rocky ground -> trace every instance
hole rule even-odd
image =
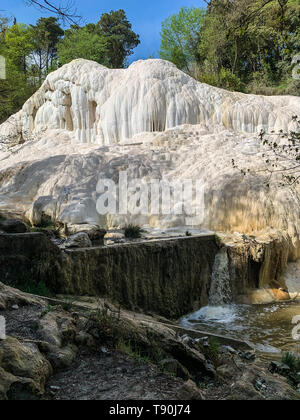
[[[195,339],[175,329],[167,320],[121,310],[102,300],[87,298],[72,300],[62,297],[52,300],[32,296],[6,286],[0,283],[0,314],[6,318],[7,336],[5,340],[0,340],[0,399],[20,400],[29,399],[64,400],[201,400],[205,399],[218,400],[222,399],[245,400],[291,400],[300,399],[300,394],[280,375],[270,373],[267,366],[251,351],[235,349],[228,345],[218,346],[207,338]]]
[[[45,398],[53,400],[172,400],[176,399],[176,395],[183,384],[182,380],[164,374],[160,372],[151,364],[141,361],[136,360],[119,352],[93,352],[85,350],[81,350],[78,355],[71,368],[53,375],[48,384],[47,390]]]

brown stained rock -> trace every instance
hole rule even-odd
[[[75,341],[76,333],[76,326],[75,321],[71,314],[64,311],[55,310],[44,315],[39,321],[39,332],[43,340],[55,346],[60,347]]]
[[[2,395],[5,399],[6,392],[12,391],[11,387],[13,383],[18,383],[18,385],[14,392],[21,391],[26,384],[26,393],[35,396],[42,396],[45,390],[45,384],[53,372],[50,364],[44,356],[40,352],[37,346],[32,343],[21,343],[16,339],[8,336],[5,340],[0,341],[0,368],[6,372],[3,376],[4,379],[0,381],[0,386],[2,389]],[[17,380],[16,380],[12,377],[17,377]]]

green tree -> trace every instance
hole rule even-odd
[[[132,27],[123,10],[119,10],[103,14],[97,24],[89,24],[83,27],[75,25],[65,32],[65,37],[58,43],[58,52],[59,62],[63,64],[67,63],[77,58],[82,58],[92,60],[111,68],[121,68],[125,66],[126,58],[133,53],[133,49],[139,44],[139,36],[132,31]]]
[[[162,24],[161,38],[160,57],[170,61],[177,65],[177,67],[190,73],[192,73],[193,64],[199,61],[199,56],[197,48],[199,43],[202,28],[205,18],[206,13],[204,9],[182,7],[178,14],[173,15],[165,20]]]
[[[0,54],[6,58],[6,68],[7,80],[0,80],[0,120],[1,122],[18,110],[23,104],[35,91],[37,86],[31,72],[31,61],[34,48],[32,27],[22,24],[16,24],[9,27],[7,25],[1,37],[0,48]]]
[[[132,29],[132,25],[127,18],[124,10],[121,9],[117,11],[111,11],[110,13],[106,13],[102,15],[97,25],[97,30],[100,36],[104,36],[107,42],[107,50],[108,48],[107,57],[109,67],[116,68],[121,68],[125,66],[126,60],[133,53],[133,49],[138,46],[140,42],[139,37]]]
[[[34,59],[38,70],[40,83],[49,71],[55,67],[57,59],[57,46],[58,42],[64,34],[64,32],[58,23],[58,18],[52,17],[47,18],[40,18],[37,22],[35,26],[32,26],[33,31],[34,47]]]
[[[59,64],[65,64],[77,58],[82,58],[95,61],[104,65],[108,65],[108,51],[106,38],[97,31],[95,24],[90,24],[84,27],[80,27],[73,25],[69,30],[65,31],[65,37],[59,42],[57,47],[58,51]]]
[[[300,52],[300,0],[212,0],[207,2],[206,15],[202,9],[192,9],[183,8],[179,13],[168,18],[162,25],[160,57],[173,62],[181,69],[191,74],[198,80],[229,89],[262,94],[300,94],[300,82],[292,79],[292,57]]]
[[[216,74],[225,68],[247,85],[249,90],[255,93],[282,93],[295,84],[291,77],[291,68],[292,56],[300,51],[300,39],[299,35],[300,19],[300,5],[299,0],[213,0],[209,2],[208,11],[198,49],[204,72]],[[276,88],[268,91],[263,87]],[[259,84],[263,92],[260,91]]]

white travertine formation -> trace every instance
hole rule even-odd
[[[120,226],[130,222],[162,228],[185,225],[185,215],[156,215],[150,214],[143,216],[109,214],[101,217],[96,210],[97,193],[96,186],[99,179],[108,178],[118,181],[120,171],[127,171],[129,179],[137,178],[147,183],[151,179],[165,179],[171,181],[200,180],[205,190],[205,216],[198,228],[230,232],[253,233],[272,228],[286,232],[292,243],[295,257],[300,257],[299,187],[266,189],[265,172],[254,172],[246,178],[232,166],[232,158],[243,168],[263,169],[262,147],[257,134],[262,128],[267,131],[285,129],[291,124],[292,116],[300,112],[300,97],[265,97],[229,92],[199,83],[180,71],[170,63],[160,60],[138,61],[125,70],[109,70],[96,63],[83,60],[75,61],[50,74],[40,90],[24,105],[23,109],[0,127],[0,202],[0,212],[20,214],[34,222],[38,222],[43,212],[56,220],[72,224],[99,224],[107,227]]]
[[[74,137],[78,143],[92,143],[107,145],[122,141],[142,132],[163,131],[184,124],[222,124],[225,128],[248,133],[258,133],[262,128],[266,131],[282,129],[286,130],[291,123],[291,118],[300,103],[300,99],[296,97],[267,97],[228,92],[198,82],[179,70],[169,62],[161,60],[138,61],[125,70],[110,70],[95,62],[78,59],[50,74],[40,89],[25,104],[21,112],[0,127],[0,137],[8,133],[25,140],[32,134],[51,129],[65,129],[74,133]]]

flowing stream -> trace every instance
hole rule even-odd
[[[250,342],[255,345],[256,349],[264,353],[266,357],[281,357],[281,352],[292,351],[296,353],[300,353],[300,340],[293,339],[293,330],[297,326],[291,322],[297,315],[299,318],[297,322],[300,325],[300,298],[290,301],[259,305],[240,305],[229,303],[231,295],[229,284],[230,284],[226,253],[220,252],[216,258],[212,276],[212,281],[209,298],[209,306],[201,308],[202,309],[181,319],[181,323],[184,327],[196,329]],[[299,263],[292,263],[288,268],[286,276],[289,284],[294,286],[300,282],[300,276]],[[300,326],[297,332],[300,333]]]

